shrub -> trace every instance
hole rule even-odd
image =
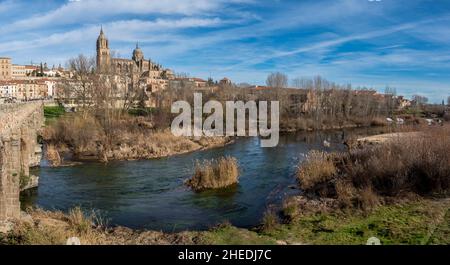
[[[68,222],[77,232],[82,233],[87,233],[94,225],[94,215],[85,215],[81,209],[80,207],[76,207],[72,209],[71,209],[68,214]]]
[[[278,216],[277,215],[274,210],[270,209],[264,213],[264,215],[262,221],[261,230],[264,232],[269,232],[277,228],[279,224]]]
[[[318,184],[323,183],[329,180],[336,173],[336,169],[332,159],[331,155],[324,152],[314,150],[310,152],[307,156],[306,160],[299,165],[297,169],[297,178],[300,183],[302,189],[306,190],[312,188]]]
[[[349,206],[353,205],[353,201],[355,196],[356,191],[357,192],[352,183],[346,180],[341,179],[336,181],[335,185],[336,195],[339,201],[342,206]]]
[[[378,195],[372,190],[372,187],[368,186],[370,187],[363,188],[358,191],[357,200],[357,206],[363,210],[368,211],[374,208],[380,204],[380,200]]]
[[[299,207],[298,209],[298,204],[295,199],[294,197],[288,197],[283,201],[282,208],[282,212],[283,216],[288,220],[285,220],[289,222],[297,218],[300,214]]]
[[[377,118],[373,118],[371,121],[370,125],[373,126],[387,126],[388,124],[389,123],[385,119],[378,117]]]
[[[421,196],[438,195],[448,195],[450,188],[450,127],[443,127],[429,128],[423,133],[400,137],[376,146],[366,146],[361,149],[353,149],[346,153],[329,155],[315,151],[308,155],[307,160],[300,164],[297,175],[302,189],[308,194],[319,195],[337,199],[344,207],[355,207],[365,210],[369,210],[383,202],[383,199],[404,197],[413,194]]]
[[[104,138],[104,131],[95,117],[91,115],[84,116],[76,114],[74,115],[68,115],[59,119],[51,126],[46,128],[43,133],[43,137],[45,141],[57,144],[67,144],[74,147],[76,152],[81,152],[89,147],[96,146],[96,142],[100,139]]]
[[[446,121],[450,121],[450,112],[446,112],[443,117],[444,120]]]
[[[59,245],[66,244],[68,238],[73,237],[78,237],[82,245],[103,244],[109,243],[106,239],[107,235],[106,230],[104,225],[95,213],[85,215],[79,207],[72,209],[67,215],[60,211],[51,212],[40,209],[27,209],[27,213],[31,216],[32,221],[22,220],[17,220],[12,231],[8,235],[6,244],[42,245],[46,245],[55,244]]]
[[[236,159],[232,157],[222,157],[218,159],[206,160],[201,162],[199,161],[196,162],[195,167],[194,174],[192,178],[186,181],[186,184],[196,191],[200,191],[208,189],[224,188],[234,184],[238,183],[238,179],[239,173],[238,164]]]

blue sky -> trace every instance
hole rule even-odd
[[[13,63],[21,64],[44,61],[57,65],[78,54],[94,55],[96,38],[101,24],[110,41],[110,45],[121,57],[129,58],[136,42],[140,43],[146,57],[177,71],[204,78],[211,76],[217,80],[226,76],[237,82],[264,84],[267,74],[276,71],[286,72],[290,79],[320,75],[337,83],[371,87],[383,92],[386,86],[396,87],[399,94],[408,96],[419,94],[429,97],[432,102],[440,102],[450,96],[450,1],[446,0],[272,0],[261,1],[251,0],[72,0],[0,0],[0,56],[13,57]]]

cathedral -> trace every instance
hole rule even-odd
[[[129,76],[135,80],[139,79],[140,80],[146,82],[148,92],[155,92],[159,90],[167,88],[169,84],[169,81],[174,79],[174,75],[171,69],[165,69],[159,64],[153,63],[150,59],[146,60],[142,51],[137,43],[133,52],[132,59],[112,58],[108,39],[101,28],[96,47],[97,53],[96,59],[98,72],[110,72],[116,75],[124,75]]]

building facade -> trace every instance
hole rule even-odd
[[[132,55],[132,59],[112,58],[109,43],[109,41],[104,33],[103,29],[101,29],[97,40],[96,47],[97,54],[96,59],[98,72],[111,73],[117,75],[127,76],[135,80],[143,81],[147,87],[146,92],[155,92],[159,90],[167,88],[169,84],[169,81],[175,79],[172,70],[164,68],[162,65],[154,63],[149,59],[145,59],[143,52],[137,43]]]
[[[27,77],[27,73],[26,66],[24,65],[12,65],[12,77],[15,78],[23,78]]]
[[[12,69],[11,58],[5,57],[0,57],[0,80],[8,80],[12,79]]]
[[[0,97],[3,98],[13,98],[16,94],[16,85],[9,82],[1,81],[0,82]]]

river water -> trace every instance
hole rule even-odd
[[[372,129],[301,133],[281,135],[279,145],[275,148],[261,148],[259,137],[240,138],[234,143],[224,147],[158,159],[135,161],[112,162],[107,164],[97,163],[85,163],[77,166],[53,168],[46,166],[46,161],[42,161],[41,167],[31,172],[41,178],[38,189],[21,196],[22,206],[38,206],[44,209],[66,211],[76,206],[86,209],[94,209],[107,219],[109,225],[120,225],[140,229],[150,229],[168,231],[176,231],[188,229],[206,229],[225,221],[229,222],[239,227],[250,227],[258,225],[267,207],[273,204],[279,204],[286,195],[301,192],[295,188],[295,167],[310,150],[344,150],[342,139],[350,134],[366,135],[379,133]],[[221,190],[196,193],[183,185],[184,181],[192,175],[194,162],[198,159],[209,159],[221,156],[235,156],[239,162],[240,170],[240,180],[237,186]],[[331,147],[324,147],[323,140],[331,141]]]

